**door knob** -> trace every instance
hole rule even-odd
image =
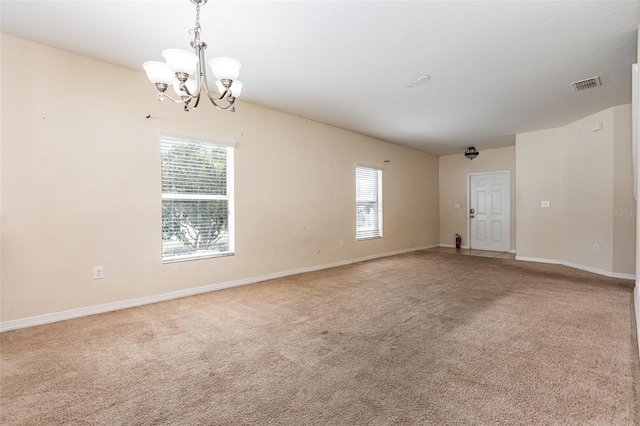
[[[469,216],[472,218],[474,218],[474,215]]]

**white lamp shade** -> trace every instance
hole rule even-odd
[[[231,86],[230,85],[230,90],[233,96],[237,98],[240,96],[242,90],[243,84],[242,82],[238,80],[234,80]],[[225,89],[226,90],[220,80],[217,80],[216,83],[215,83],[220,94],[224,93]]]
[[[209,64],[216,78],[220,80],[226,79],[235,80],[238,78],[239,73],[241,66],[240,62],[236,60],[231,58],[221,57],[210,59]]]
[[[191,95],[196,96],[197,94],[195,93],[197,84],[195,80],[191,79],[189,79],[184,83],[191,94]],[[182,97],[183,96],[188,96],[190,95],[180,89],[180,83],[177,79],[173,84],[173,88],[177,95]]]
[[[146,72],[147,76],[152,83],[160,83],[171,84],[175,79],[175,73],[168,67],[166,63],[155,61],[149,61],[142,64]]]
[[[198,61],[198,57],[194,53],[179,49],[167,49],[162,52],[163,57],[166,59],[167,65],[174,73],[181,72],[191,75],[195,71]]]

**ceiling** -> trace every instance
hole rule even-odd
[[[208,44],[207,57],[230,56],[243,62],[240,78],[244,83],[242,100],[439,155],[462,152],[472,144],[480,150],[514,144],[516,133],[561,126],[609,107],[631,102],[631,64],[635,62],[640,1],[562,1],[558,2],[472,1],[210,1],[201,8],[202,40]],[[161,51],[168,47],[189,48],[188,30],[194,26],[196,8],[187,0],[161,1],[22,1],[1,0],[1,32],[141,71],[144,60],[162,60]],[[569,83],[600,75],[602,86],[574,93]],[[419,76],[430,75],[428,83],[418,84]]]

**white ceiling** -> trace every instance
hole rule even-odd
[[[466,146],[475,145],[479,150],[514,144],[516,133],[560,126],[609,107],[631,102],[631,64],[635,62],[640,1],[493,2],[489,1],[450,2],[436,1],[209,1],[202,9],[202,40],[208,43],[207,57],[230,56],[242,61],[243,100],[440,155],[465,151]],[[2,32],[141,71],[141,63],[147,60],[162,60],[161,51],[168,47],[189,48],[188,30],[194,26],[195,8],[188,0],[160,1],[21,1],[1,0],[1,28]],[[598,75],[603,86],[574,94],[569,83]],[[422,74],[432,76],[427,84],[411,88]]]

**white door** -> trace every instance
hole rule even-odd
[[[470,208],[468,213],[470,220],[470,240],[469,244],[472,249],[499,251],[510,251],[510,177],[508,172],[497,172],[493,173],[475,174],[470,175]]]

